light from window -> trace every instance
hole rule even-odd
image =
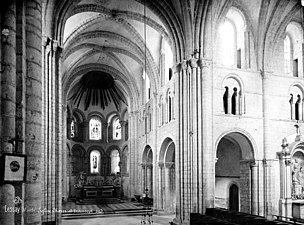
[[[111,173],[113,174],[115,174],[121,171],[120,170],[119,164],[120,160],[119,151],[117,150],[113,150],[111,153]]]
[[[173,111],[172,98],[170,95],[168,101],[169,115],[169,121],[173,120],[172,119]]]
[[[102,135],[101,128],[102,128],[101,125],[101,121],[97,118],[96,117],[91,119],[89,124],[90,130],[90,135],[89,133],[90,137],[89,136],[90,140],[100,140],[101,138],[101,133]]]
[[[71,138],[74,138],[75,136],[75,125],[74,118],[71,123]]]
[[[291,44],[290,39],[288,35],[287,34],[284,40],[284,69],[285,73],[290,73],[290,68],[291,52]]]
[[[93,150],[90,154],[90,171],[92,174],[96,173],[100,173],[100,152],[96,150]]]
[[[120,120],[117,118],[113,123],[113,140],[120,140],[121,138],[121,127]]]
[[[221,43],[221,60],[223,64],[223,65],[230,66],[234,65],[235,57],[234,55],[235,51],[235,30],[231,22],[227,21],[226,20],[222,26],[221,26],[219,31]]]

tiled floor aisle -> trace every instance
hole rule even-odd
[[[107,217],[99,218],[85,219],[65,220],[62,221],[62,225],[140,225],[141,223],[141,216],[119,216],[115,217]],[[156,215],[153,215],[153,225],[169,225],[169,222],[173,221],[174,215],[164,215],[160,216]]]

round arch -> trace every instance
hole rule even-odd
[[[91,155],[89,154],[92,152],[90,151],[97,150],[102,154],[100,155],[105,155],[106,153],[106,151],[101,147],[97,145],[92,145],[94,146],[90,146],[87,151],[87,156]]]
[[[142,162],[145,163],[153,163],[153,152],[151,147],[149,146],[151,145],[147,145],[144,149],[142,157]]]
[[[224,137],[228,137],[231,140],[235,141],[239,145],[241,149],[244,149],[244,151],[242,151],[242,155],[243,159],[249,160],[253,160],[256,158],[256,154],[257,150],[256,144],[254,140],[249,133],[244,130],[240,129],[232,129],[221,134],[217,139],[215,143],[215,149],[218,149],[219,143]]]
[[[74,108],[73,111],[73,115],[76,115],[80,122],[86,121],[86,117],[84,113],[82,113],[84,112],[76,108]]]
[[[120,158],[121,156],[121,152],[122,154],[121,150],[118,145],[111,145],[111,146],[107,148],[106,153],[109,157],[111,153],[111,151],[116,150],[118,150]]]
[[[174,162],[172,158],[174,153],[172,151],[175,150],[175,145],[172,139],[168,137],[167,138],[166,137],[162,143],[159,154],[159,159],[158,159],[160,163],[165,163],[166,161],[166,159],[171,159],[171,162]],[[173,146],[173,150],[172,149]]]

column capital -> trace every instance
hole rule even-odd
[[[152,163],[147,163],[146,166],[148,169],[152,169],[153,165]]]
[[[250,166],[251,168],[256,167],[258,166],[258,162],[256,161],[254,161],[250,163]]]
[[[201,59],[203,58],[199,59],[197,63],[200,68],[206,67],[209,68],[211,67],[211,61],[206,59]]]
[[[189,60],[188,61],[188,62],[191,68],[197,68],[198,66],[198,60],[193,58]]]
[[[181,66],[182,71],[183,70],[187,69],[188,65],[187,60],[183,60],[180,64]]]
[[[145,163],[141,163],[140,166],[143,168],[141,169],[145,169],[146,168],[146,164]]]
[[[164,163],[162,162],[158,162],[159,169],[160,168],[164,168]]]
[[[181,64],[179,63],[177,64],[175,64],[172,68],[173,75],[175,73],[179,73],[181,69]]]
[[[169,169],[174,167],[175,163],[173,162],[166,162],[165,164],[165,168]]]
[[[122,121],[120,120],[119,122],[121,126],[124,126],[126,123],[126,121]]]
[[[88,127],[89,125],[89,121],[83,121],[81,124],[82,127]]]

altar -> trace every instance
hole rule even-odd
[[[304,219],[304,200],[294,200],[292,204],[292,214],[293,218],[298,219]]]
[[[98,176],[94,175],[94,176],[90,175],[88,177],[85,173],[81,172],[78,177],[78,183],[74,185],[74,186],[76,193],[76,201],[87,201],[85,200],[92,201],[93,199],[116,198],[120,198],[121,196],[121,177],[117,175],[103,176]]]
[[[85,185],[82,187],[78,187],[76,188],[78,195],[77,193],[78,198],[82,199],[89,198],[101,198],[114,197],[118,197],[116,194],[115,187],[111,185],[98,186],[90,185]]]

